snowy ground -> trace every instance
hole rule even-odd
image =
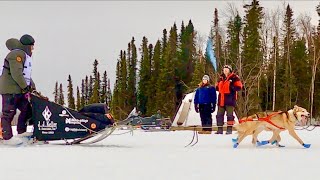
[[[102,142],[88,147],[79,146],[43,145],[13,148],[1,147],[0,180],[14,180],[18,179],[29,180],[77,180],[81,179],[102,180],[123,180],[127,179],[134,180],[150,179],[155,180],[187,180],[191,179],[220,180],[234,179],[257,180],[272,180],[276,179],[307,180],[319,179],[317,174],[320,167],[320,127],[312,131],[298,131],[298,135],[307,143],[312,143],[311,149],[305,149],[285,132],[282,133],[282,144],[287,146],[281,149],[270,145],[258,148],[252,146],[248,137],[236,150],[232,148],[231,138],[237,135],[199,135],[199,142],[195,147],[187,148],[183,147],[189,143],[192,137],[192,131],[158,132],[144,132],[140,130],[134,131],[134,135],[127,134],[119,136],[113,136]],[[260,139],[266,139],[272,134],[264,133],[259,136]]]

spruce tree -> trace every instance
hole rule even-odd
[[[161,53],[160,60],[161,58],[160,65],[160,69],[164,68],[165,60],[165,56],[168,44],[167,30],[165,28],[163,31],[161,42]]]
[[[86,80],[82,79],[81,90],[81,99],[80,108],[83,108],[84,107],[86,103],[85,98],[86,95],[85,90],[85,81]]]
[[[93,97],[93,92],[94,80],[91,74],[89,77],[88,92],[88,103],[91,104],[90,102],[92,95]]]
[[[122,111],[121,117],[124,117],[128,112],[129,111],[127,105],[128,98],[127,89],[127,64],[126,51],[122,51],[121,59],[120,64],[120,74],[119,90],[119,100],[118,98],[119,104],[120,109],[121,107],[121,113]]]
[[[223,58],[222,53],[223,52],[222,47],[222,38],[220,32],[218,11],[217,8],[215,8],[214,13],[214,22],[213,27],[211,31],[213,36],[211,37],[213,42],[214,42],[214,48],[217,65],[218,71],[219,73],[219,71],[224,64],[226,64],[226,63]]]
[[[58,83],[56,80],[55,87],[53,95],[54,93],[54,102],[57,103],[58,103],[59,97],[59,90]]]
[[[120,55],[117,64],[116,75],[116,79],[113,96],[112,99],[112,111],[117,119],[124,119],[126,116],[127,118],[127,110],[128,112],[126,105],[127,101],[126,90],[127,84],[126,86],[127,80],[127,75],[126,56],[126,52],[121,50],[120,53]]]
[[[179,79],[176,89],[178,94],[181,94],[176,96],[182,96],[177,98],[179,102],[181,100],[184,90],[179,87],[181,84],[181,80],[184,84],[188,84],[191,82],[192,78],[192,74],[194,70],[195,59],[196,53],[195,42],[195,35],[193,23],[190,19],[188,25],[184,28],[181,29],[180,37],[179,52],[179,59],[176,65],[176,70],[175,74]]]
[[[157,77],[156,88],[156,96],[155,100],[156,104],[156,109],[162,110],[163,108],[165,96],[163,91],[165,90],[164,85],[165,87],[165,81],[160,77],[164,77],[166,76],[165,73],[166,73],[165,68],[165,56],[167,48],[167,30],[165,29],[164,28],[161,41],[161,45],[160,62],[160,66],[159,73]]]
[[[98,98],[98,103],[101,102],[101,92],[102,88],[101,90],[102,86],[101,88],[102,83],[101,85],[102,82],[100,72],[98,72],[97,79],[97,87],[98,91],[97,89],[98,96],[97,100]]]
[[[77,97],[76,106],[76,110],[78,110],[78,112],[81,108],[81,97],[79,88],[77,85]]]
[[[262,24],[262,20],[264,16],[263,9],[260,5],[258,0],[254,0],[249,4],[244,5],[246,15],[244,19],[243,42],[241,58],[242,60],[242,67],[238,67],[242,69],[242,79],[244,83],[244,89],[245,87],[244,95],[244,99],[241,95],[239,99],[240,109],[238,112],[245,113],[240,115],[240,116],[261,110],[260,104],[261,100],[259,96],[259,78],[261,77],[262,71],[260,71],[263,64],[263,60],[261,36],[260,31]]]
[[[226,64],[230,64],[232,67],[236,67],[238,69],[238,73],[240,77],[241,75],[241,69],[238,67],[241,67],[241,63],[239,55],[240,55],[240,46],[241,44],[240,37],[242,26],[242,22],[241,18],[238,13],[234,18],[230,19],[228,23],[227,30],[228,42],[227,40],[228,54],[228,61],[226,61]]]
[[[102,77],[102,82],[101,87],[102,85],[101,92],[101,98],[100,102],[103,103],[107,103],[107,94],[108,82],[108,78],[107,73],[108,72],[104,71],[103,78]]]
[[[87,75],[85,78],[85,92],[84,90],[85,98],[85,105],[88,105],[90,95],[89,97],[89,80]]]
[[[132,39],[128,46],[128,91],[127,89],[128,95],[128,106],[129,110],[134,109],[132,108],[136,107],[137,102],[136,93],[137,71],[137,50],[135,44],[135,40],[133,36]]]
[[[138,102],[139,109],[144,115],[147,111],[147,107],[146,107],[148,99],[148,95],[149,81],[151,77],[150,69],[151,70],[150,64],[151,64],[148,48],[148,39],[145,37],[143,37],[141,48],[141,54],[140,71],[139,73],[140,77],[137,103]]]
[[[115,119],[119,119],[120,118],[120,114],[119,101],[118,103],[119,96],[117,84],[115,84],[115,85],[112,98],[111,105],[111,111]]]
[[[120,61],[122,54],[122,52],[121,51],[120,59],[118,59],[116,69],[116,79],[114,87],[113,95],[111,105],[111,110],[114,117],[114,118],[118,119],[120,118],[120,114],[119,99],[119,88],[118,88],[120,80]]]
[[[278,61],[280,62],[278,67],[279,71],[278,75],[279,77],[278,86],[281,86],[278,89],[279,95],[278,93],[276,97],[283,98],[278,101],[279,102],[283,102],[279,108],[283,109],[287,109],[292,107],[292,103],[291,105],[293,93],[297,90],[296,89],[294,85],[294,78],[292,75],[292,59],[293,61],[292,53],[293,49],[294,51],[295,37],[295,28],[293,16],[293,12],[289,4],[288,4],[286,8],[283,31],[285,36],[283,42],[283,54],[282,61]]]
[[[108,79],[107,94],[107,101],[106,101],[109,106],[110,106],[112,100],[112,96],[110,83],[110,79]]]
[[[311,87],[310,84],[311,75],[312,77],[311,71],[302,71],[302,69],[311,69],[310,63],[309,63],[307,51],[306,42],[304,38],[298,38],[300,39],[295,39],[291,53],[292,55],[291,63],[292,65],[291,72],[292,76],[291,77],[291,81],[295,83],[291,85],[290,84],[292,95],[291,104],[290,108],[297,104],[303,107],[309,107],[309,93]],[[285,104],[280,101],[279,105],[282,104]]]
[[[99,103],[100,99],[99,87],[100,81],[100,75],[98,71],[97,74],[94,80],[92,94],[92,96],[90,100],[90,104],[95,103]]]
[[[68,78],[68,95],[67,93],[68,99],[68,107],[72,109],[75,109],[75,100],[73,92],[73,85],[71,77],[71,75],[69,75]]]
[[[195,38],[196,32],[195,32],[193,24],[191,20],[189,20],[188,24],[186,27],[187,42],[186,46],[188,51],[187,56],[187,65],[185,70],[187,73],[186,79],[184,81],[188,84],[191,82],[192,78],[192,73],[194,72],[194,68],[196,59],[195,58],[197,55],[196,49]]]
[[[89,88],[92,87],[92,92],[91,90],[92,96],[90,96],[90,104],[95,103],[99,103],[100,101],[100,75],[98,71],[98,67],[99,63],[97,59],[96,58],[93,64],[93,78],[92,80],[90,75],[90,84]]]
[[[97,59],[95,59],[93,65],[93,72],[92,70],[93,74],[93,78],[96,79],[98,75],[98,65],[99,63]]]
[[[150,112],[153,113],[162,107],[158,107],[156,101],[157,96],[156,96],[158,85],[157,87],[158,78],[159,80],[161,58],[161,43],[158,39],[154,48],[152,64],[151,80],[150,80],[152,88],[150,92],[150,101],[148,101],[147,107],[148,107]]]
[[[150,116],[156,112],[156,106],[154,102],[155,93],[156,89],[156,83],[153,82],[153,78],[154,64],[154,58],[153,45],[151,44],[149,44],[148,48],[149,60],[150,65],[149,63],[150,70],[149,68],[150,79],[148,81],[147,98],[148,98],[146,106],[147,108],[146,115]]]
[[[183,32],[181,29],[180,38],[180,43],[178,43],[178,51],[179,57],[176,64],[175,65],[176,69],[175,70],[175,82],[176,102],[176,107],[175,105],[176,109],[182,100],[183,96],[186,92],[190,92],[191,90],[189,86],[191,85],[193,76],[193,73],[195,69],[196,57],[195,37],[196,33],[195,33],[193,24],[191,20],[189,20],[188,24],[185,28]]]
[[[157,107],[161,107],[161,112],[166,116],[170,116],[172,117],[174,115],[175,109],[178,103],[176,99],[175,88],[176,81],[175,72],[175,63],[177,62],[178,58],[177,48],[178,44],[177,39],[177,28],[175,23],[171,29],[170,28],[169,39],[167,45],[168,46],[162,46],[166,49],[163,51],[164,55],[162,55],[163,59],[163,65],[160,71],[159,77],[157,85]]]
[[[63,105],[65,105],[64,97],[64,93],[62,83],[60,83],[59,90],[59,97],[58,104]]]

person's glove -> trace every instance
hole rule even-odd
[[[214,112],[216,107],[215,104],[211,103],[211,111],[209,112],[213,113]]]
[[[195,104],[195,109],[196,113],[199,113],[199,104]]]
[[[230,91],[234,91],[234,86],[232,82],[234,81],[231,79],[228,81],[230,82],[229,89]]]
[[[22,89],[22,93],[25,94],[26,93],[30,93],[32,89],[30,86],[25,87],[27,88]]]

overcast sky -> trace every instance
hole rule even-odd
[[[4,2],[0,1],[0,21],[1,25],[0,36],[0,58],[4,59],[8,51],[5,45],[6,40],[13,37],[19,38],[26,33],[31,34],[36,39],[35,49],[33,57],[33,78],[39,91],[52,99],[55,80],[63,83],[65,91],[67,84],[67,78],[70,73],[74,81],[75,89],[77,85],[81,85],[80,79],[91,73],[94,59],[98,59],[100,63],[99,68],[100,72],[107,70],[110,80],[111,78],[112,88],[115,81],[115,72],[116,62],[121,49],[125,49],[132,36],[136,38],[136,46],[140,47],[142,37],[145,36],[149,39],[149,43],[155,44],[156,40],[161,38],[163,28],[169,29],[175,21],[179,28],[182,20],[186,22],[190,19],[192,19],[195,29],[204,35],[208,35],[213,18],[213,14],[214,8],[219,8],[221,19],[225,18],[222,13],[226,11],[228,1],[205,1],[195,2],[190,1],[186,2],[181,1],[173,2],[168,1],[156,2],[139,1],[133,2],[127,2],[123,1],[115,2],[100,1],[92,2],[87,1],[77,2],[72,1],[66,2],[61,1],[55,2]],[[287,1],[291,4],[296,18],[301,13],[308,13],[312,18],[313,24],[317,24],[318,18],[315,8],[319,1]],[[283,1],[262,1],[261,5],[267,9],[273,9],[278,7],[283,8]],[[238,7],[241,14],[243,15],[243,10],[242,5],[252,1],[229,1],[233,3]],[[219,21],[223,24],[223,20]]]

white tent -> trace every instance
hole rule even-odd
[[[200,127],[201,125],[200,113],[196,113],[194,106],[194,98],[195,92],[193,92],[186,95],[185,95],[184,99],[183,99],[178,111],[175,116],[172,126],[171,126],[173,130],[186,129],[186,130],[190,129],[187,127],[193,127],[197,126]],[[214,126],[216,126],[216,116],[218,108],[216,104],[216,109],[214,113],[212,113],[213,125]],[[235,121],[238,121],[238,118],[234,112]],[[224,122],[227,122],[227,118],[225,114]],[[184,122],[180,125],[178,125],[178,121],[180,122]],[[217,91],[217,99],[219,93]]]

